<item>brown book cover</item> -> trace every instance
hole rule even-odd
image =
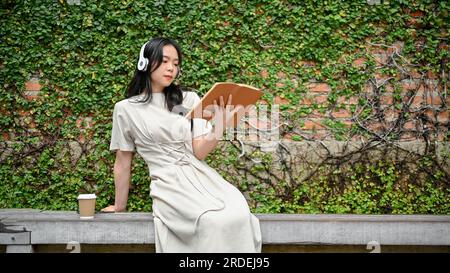
[[[230,82],[219,82],[214,84],[210,90],[203,96],[200,102],[191,109],[186,116],[188,118],[202,118],[210,121],[211,117],[203,116],[203,110],[207,109],[209,110],[213,108],[206,108],[210,105],[214,105],[214,100],[216,100],[217,104],[220,105],[220,97],[223,96],[224,104],[226,106],[230,94],[232,95],[231,104],[235,107],[240,105],[244,108],[250,105],[254,105],[263,94],[261,90],[255,87],[243,84],[239,84]],[[236,117],[242,115],[242,111],[239,111],[235,116],[234,126],[236,127],[238,121]]]

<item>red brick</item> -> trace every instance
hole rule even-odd
[[[448,140],[446,141],[450,140],[447,138],[447,134],[445,133],[438,133],[437,137],[437,141],[445,141]]]
[[[92,127],[93,123],[92,121],[92,117],[81,117],[76,120],[76,126],[79,128],[88,128]]]
[[[410,26],[416,26],[418,24],[418,20],[416,18],[412,18],[408,20],[407,25]]]
[[[28,128],[32,128],[33,129],[37,127],[35,122],[31,118],[28,120],[27,121]]]
[[[436,74],[434,72],[430,71],[428,71],[427,74],[427,78],[432,79],[437,79],[438,78]]]
[[[314,102],[318,104],[323,104],[327,102],[328,96],[326,95],[318,95],[314,97]]]
[[[40,91],[25,91],[23,94],[25,99],[29,101],[31,100],[38,99],[39,97]]]
[[[370,49],[370,53],[375,55],[376,54],[388,54],[387,48],[383,46],[372,46]]]
[[[259,138],[257,134],[256,133],[254,134],[252,133],[247,136],[248,141],[259,141]]]
[[[308,113],[308,118],[323,118],[324,116],[325,115],[321,113],[316,109],[314,110],[309,114]]]
[[[387,109],[384,114],[385,114],[385,120],[388,122],[392,122],[396,120],[399,116],[399,110]]]
[[[421,105],[424,101],[424,99],[422,95],[421,94],[417,94],[413,97],[412,102],[412,106],[416,106],[416,107]],[[404,99],[406,100],[406,96]]]
[[[416,79],[420,79],[422,78],[422,74],[417,71],[413,70],[414,71],[410,71],[409,74],[412,78]]]
[[[438,47],[440,49],[444,51],[447,51],[449,48],[448,44],[444,43],[446,42],[441,42]]]
[[[434,122],[435,120],[435,111],[431,109],[428,109],[424,111],[424,114],[427,118],[428,116],[428,119]]]
[[[426,100],[427,104],[432,105],[441,105],[443,102],[439,94],[440,93],[434,92],[427,92],[426,96]]]
[[[371,131],[378,131],[376,132],[384,130],[384,125],[381,123],[377,122],[375,123],[374,123],[367,125],[367,128]]]
[[[322,140],[327,137],[327,132],[328,134],[327,130],[319,130],[315,131],[312,135],[311,133],[309,137],[315,140]]]
[[[406,132],[401,134],[400,139],[404,141],[411,141],[416,140],[416,137],[414,133],[410,132]]]
[[[19,109],[18,112],[21,117],[25,117],[30,115],[31,113],[30,111],[22,110],[24,109]]]
[[[308,97],[304,97],[301,101],[301,104],[307,105],[311,105],[312,103],[312,98]]]
[[[412,130],[416,129],[416,126],[415,121],[408,121],[404,124],[404,128],[407,130]]]
[[[325,127],[321,125],[319,121],[305,120],[304,122],[304,126],[302,128],[306,130],[311,130],[315,129],[319,130],[321,129],[325,129]]]
[[[282,105],[289,104],[290,102],[289,100],[279,97],[281,96],[276,96],[274,99],[274,103],[277,104]]]
[[[355,135],[351,137],[351,140],[354,141],[360,142],[364,140],[366,142],[369,140],[365,137],[359,135]]]
[[[327,92],[331,91],[331,89],[329,85],[325,83],[309,83],[308,86],[309,90],[313,92]]]
[[[93,132],[89,132],[87,135],[84,133],[80,133],[80,135],[78,137],[78,141],[82,143],[83,143],[87,142],[85,141],[88,140],[92,139],[93,135]]]
[[[276,85],[277,88],[281,88],[285,86],[285,84],[280,82],[277,82]]]
[[[371,46],[370,51],[371,53],[375,55],[375,54],[390,55],[395,52],[395,50],[400,53],[404,45],[404,43],[400,41],[398,41],[396,42],[390,46],[377,45]]]
[[[316,130],[314,131],[306,131],[302,132],[302,137],[303,135],[304,139],[321,140],[323,140],[327,138],[328,137],[326,136],[331,134],[326,130]]]
[[[358,104],[358,97],[352,96],[347,99],[345,96],[341,96],[343,97],[339,97],[337,101],[338,103],[351,104]]]
[[[405,90],[413,90],[417,89],[418,85],[418,82],[417,81],[405,80],[403,81],[402,82],[402,89]]]
[[[301,61],[298,63],[302,66],[307,67],[313,67],[317,64],[315,62],[311,61]]]
[[[331,115],[336,118],[346,118],[351,117],[351,116],[350,112],[346,109],[340,109],[336,111],[333,111],[331,114]]]
[[[41,87],[41,85],[37,82],[33,82],[29,81],[25,83],[25,89],[28,91],[40,91]]]
[[[360,57],[362,58],[359,58],[353,61],[353,65],[357,67],[359,67],[364,66],[366,61],[367,61],[366,58]]]
[[[351,127],[353,124],[354,123],[348,120],[343,120],[340,122],[344,123],[345,127],[347,128],[351,128]]]
[[[264,70],[260,72],[260,75],[264,78],[268,78],[269,74],[269,73],[265,68]]]
[[[280,71],[277,73],[277,77],[280,79],[285,79],[286,78],[286,74],[284,72]]]
[[[416,18],[421,17],[425,16],[424,15],[424,12],[419,10],[415,11],[410,13],[411,16]]]
[[[9,141],[10,140],[10,136],[9,133],[4,132],[3,134],[2,132],[2,137],[3,141]]]
[[[386,54],[373,54],[373,56],[375,60],[377,66],[381,66],[386,65],[387,61],[388,63],[388,57],[390,57]]]
[[[422,92],[424,91],[426,86],[427,86],[430,87],[419,80],[405,80],[403,81],[402,82],[402,87],[403,91],[407,91],[411,90],[415,91]]]
[[[399,53],[401,52],[404,46],[404,42],[402,41],[398,41],[396,42],[392,45],[397,51]]]
[[[443,123],[447,123],[449,120],[449,111],[447,110],[443,112],[441,112],[439,113],[437,118],[438,120],[438,122]]]
[[[291,137],[295,134],[287,133],[281,138],[284,140],[288,141],[292,141]]]
[[[385,75],[379,72],[375,72],[374,75],[375,80],[379,83],[376,85],[381,85],[379,84],[385,81],[391,77],[387,75]]]
[[[430,105],[441,105],[443,102],[438,92],[426,92],[425,94],[421,92],[417,92],[415,96],[413,97],[412,104],[414,106],[418,106],[425,103],[425,104]],[[425,95],[425,99],[424,97]]]
[[[391,84],[387,84],[383,87],[385,87],[385,91],[388,92],[393,92],[394,90],[394,86]]]
[[[371,85],[373,84],[368,83],[364,85],[364,92],[367,93],[371,93],[373,92],[373,88],[375,88]]]
[[[441,89],[442,85],[440,85],[438,81],[434,79],[428,79],[424,81],[423,86],[425,90],[430,91],[439,91]]]
[[[393,103],[393,99],[392,95],[382,95],[380,98],[380,103],[384,105],[392,105]]]
[[[322,104],[326,103],[328,98],[328,96],[326,95],[316,95],[318,96],[307,97],[303,98],[301,104],[309,105],[313,103]]]
[[[78,141],[82,143],[86,142],[85,141],[85,138],[83,133],[81,133],[78,138]]]

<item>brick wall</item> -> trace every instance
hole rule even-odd
[[[402,103],[411,102],[410,110],[414,111],[423,108],[428,108],[423,112],[429,121],[428,126],[438,131],[437,140],[444,141],[448,130],[449,118],[449,114],[448,107],[450,98],[445,95],[444,87],[440,85],[435,75],[431,74],[424,79],[421,75],[411,79],[400,80]],[[320,139],[327,136],[327,127],[323,124],[324,118],[330,118],[341,121],[349,128],[355,122],[351,120],[353,115],[348,107],[358,104],[358,97],[354,96],[347,97],[343,96],[338,98],[337,103],[346,105],[345,109],[338,109],[323,111],[314,110],[303,118],[300,119],[296,122],[301,122],[300,130],[313,139]],[[391,85],[387,85],[386,90],[379,98],[380,106],[384,111],[385,115],[384,122],[374,122],[369,125],[370,129],[377,131],[385,129],[386,125],[396,121],[401,110],[393,108],[395,94]],[[307,84],[308,92],[301,100],[299,106],[310,106],[313,104],[322,105],[327,104],[328,96],[332,89],[326,82],[311,82]],[[423,129],[423,124],[419,124],[414,112],[412,112],[412,116],[405,122],[403,126],[406,132],[401,138],[405,140],[418,140],[422,142],[423,138],[417,137],[414,133]],[[28,100],[35,100],[40,99],[41,93],[41,85],[38,78],[31,78],[25,85],[24,97]],[[76,125],[80,130],[80,134],[78,138],[79,142],[85,142],[87,138],[92,138],[93,132],[85,135],[86,129],[92,128],[93,122],[93,118],[89,116],[84,117],[77,117]],[[20,110],[19,113],[21,125],[28,128],[31,133],[38,134],[33,117],[32,111],[28,111]],[[364,92],[369,98],[375,96],[372,85],[366,84]],[[290,101],[277,95],[274,99],[273,103],[281,105],[290,103]],[[2,132],[3,140],[10,140],[12,136],[11,133]],[[291,141],[292,134],[288,133],[282,138],[286,141]],[[410,91],[416,94],[407,96]],[[362,95],[359,99],[364,99]],[[264,71],[260,74],[264,75]]]
[[[390,45],[382,45],[372,44],[368,39],[366,50],[375,62],[376,67],[372,77],[366,83],[358,94],[347,96],[339,96],[334,104],[329,101],[330,94],[340,90],[335,90],[326,82],[317,82],[312,80],[306,83],[299,83],[296,77],[291,78],[283,70],[275,73],[278,80],[275,86],[286,94],[292,92],[302,84],[307,91],[295,106],[284,94],[275,94],[273,104],[288,105],[286,112],[293,113],[299,107],[311,107],[310,113],[302,116],[298,120],[285,120],[299,129],[295,132],[286,132],[282,135],[283,141],[291,141],[294,134],[300,134],[310,139],[334,139],[324,120],[340,121],[346,128],[350,128],[356,123],[372,134],[382,134],[390,130],[399,130],[399,140],[410,141],[424,141],[423,134],[426,130],[432,140],[443,141],[448,140],[449,114],[448,107],[450,99],[447,93],[447,87],[441,80],[449,75],[439,75],[429,72],[423,74],[419,73],[417,65],[398,65],[406,58],[402,55],[403,42],[396,42]],[[25,84],[24,98],[28,100],[39,100],[41,96],[41,83],[45,81],[34,74]],[[78,141],[83,142],[92,137],[93,118],[89,116],[76,117],[76,127],[80,129]],[[361,102],[368,102],[378,109],[377,118],[358,122],[358,110]],[[32,111],[18,111],[21,126],[28,128],[30,134],[40,134],[34,121]],[[354,60],[351,65],[357,68],[364,69],[369,61],[367,57],[361,57]],[[397,74],[393,76],[386,75],[381,72],[383,67],[393,67],[397,69]],[[304,67],[316,68],[317,64],[310,61],[301,61],[300,65]],[[13,139],[13,133],[1,132],[2,140],[9,140]],[[263,78],[268,78],[271,74],[265,69],[258,74]],[[413,14],[411,24],[415,24],[415,20],[424,14]],[[448,46],[444,43],[438,46],[442,50],[448,50]],[[360,136],[352,135],[353,140],[360,140]],[[322,110],[314,109],[313,105],[321,106]],[[335,107],[337,104],[345,107]]]

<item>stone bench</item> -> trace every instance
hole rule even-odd
[[[418,252],[429,251],[450,252],[450,216],[426,215],[367,215],[305,214],[255,214],[260,220],[264,252],[350,252],[407,251]],[[108,214],[100,213],[96,214],[94,219],[86,220],[81,220],[77,212],[69,211],[45,211],[29,209],[0,209],[0,244],[3,248],[3,252],[70,252],[66,249],[87,251],[101,252],[106,251],[111,252],[115,246],[129,246],[128,250],[119,249],[120,252],[129,252],[131,246],[135,246],[134,251],[140,252],[154,251],[154,237],[153,218],[151,213],[124,213]],[[97,245],[97,250],[88,247]],[[109,246],[99,251],[100,246]],[[59,246],[53,248],[43,246]]]

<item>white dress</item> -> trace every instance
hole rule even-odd
[[[192,133],[190,121],[184,117],[169,111],[165,104],[164,93],[154,93],[152,102],[142,103],[135,103],[136,99],[143,96],[138,96],[118,102],[114,107],[112,137],[109,150],[135,151],[141,155],[148,165],[151,178],[150,195],[153,200],[153,210],[155,233],[155,242],[156,252],[261,252],[261,235],[259,221],[250,211],[246,200],[240,191],[224,179],[213,169],[193,155],[192,138],[208,133],[212,126],[204,119],[194,119]],[[191,109],[201,98],[194,92],[183,92],[184,97],[182,106]]]

